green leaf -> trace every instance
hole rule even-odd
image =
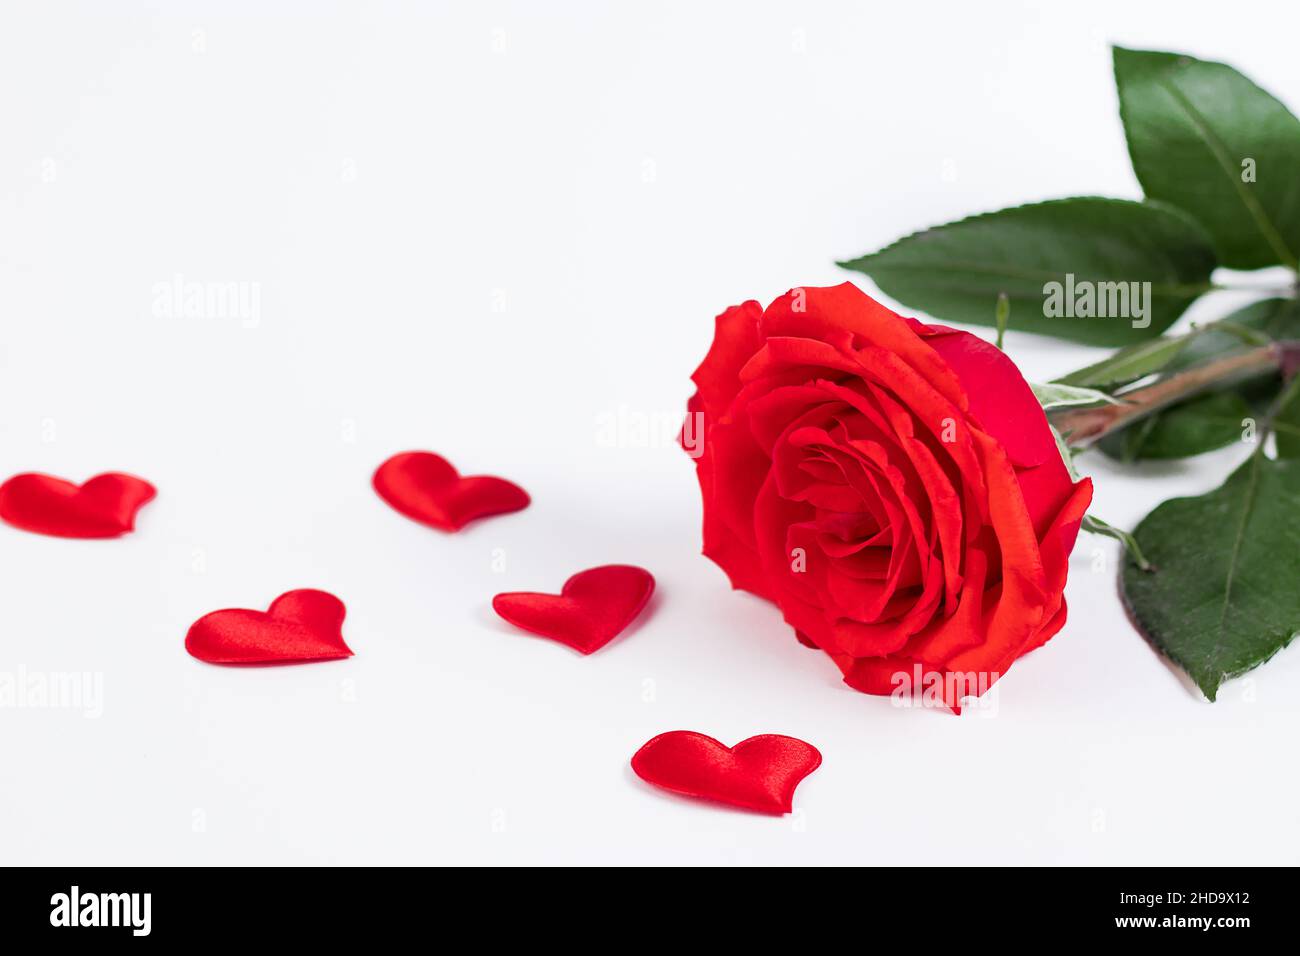
[[[1093,388],[1118,387],[1132,382],[1161,370],[1175,358],[1188,344],[1188,336],[1172,336],[1135,344],[1119,350],[1108,358],[1056,380],[1058,384]]]
[[[1236,390],[1224,390],[1204,394],[1135,422],[1132,426],[1106,436],[1098,443],[1098,447],[1110,457],[1129,462],[1141,459],[1174,459],[1187,457],[1227,446],[1242,439],[1243,420],[1252,416],[1252,408]]]
[[[1171,324],[1195,298],[1210,288],[1209,277],[1216,263],[1208,235],[1189,216],[1162,204],[1089,197],[1040,202],[973,217],[910,235],[877,252],[839,265],[868,274],[882,291],[907,306],[927,312],[935,318],[987,326],[996,322],[993,305],[1000,293],[1005,293],[1014,309],[1017,329],[1098,345],[1118,346],[1152,339]],[[1088,310],[1079,299],[1090,288],[1094,306]],[[1081,314],[1099,311],[1096,302],[1104,298],[1106,316]],[[1077,295],[1065,295],[1067,284]]]
[[[1121,402],[1108,394],[1099,390],[1055,383],[1030,383],[1031,389],[1045,411],[1055,408],[1099,404],[1121,404]]]
[[[1276,440],[1276,450],[1279,458],[1288,459],[1300,458],[1300,393],[1296,393],[1287,400],[1277,412],[1271,424]]]
[[[1254,303],[1239,310],[1219,321],[1208,325],[1190,335],[1187,349],[1179,352],[1163,371],[1172,372],[1193,366],[1209,359],[1222,356],[1232,351],[1243,351],[1267,342],[1300,337],[1300,304],[1297,300],[1273,298]]]
[[[1162,503],[1141,522],[1133,534],[1155,571],[1146,574],[1129,560],[1121,572],[1122,593],[1137,626],[1162,653],[1187,672],[1211,701],[1224,681],[1262,664],[1290,643],[1300,624],[1300,508],[1300,460],[1274,461],[1256,453],[1217,489],[1203,496],[1175,499]]]
[[[1121,115],[1134,169],[1146,195],[1186,210],[1210,231],[1221,263],[1231,268],[1252,269],[1280,263],[1296,269],[1300,235],[1300,122],[1282,103],[1228,65],[1172,53],[1113,48]]]
[[[1216,322],[1201,326],[1179,336],[1170,336],[1125,347],[1105,359],[1055,380],[1061,384],[1112,390],[1156,373],[1173,373],[1234,350],[1242,350],[1271,341],[1300,336],[1300,301],[1275,298],[1253,303]]]

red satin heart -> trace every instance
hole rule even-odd
[[[301,589],[285,593],[274,601],[267,612],[243,609],[218,610],[202,617],[191,626],[185,640],[186,650],[193,656],[206,662],[220,664],[245,664],[327,660],[350,657],[353,653],[344,642],[340,629],[346,613],[345,605],[335,596],[319,590]]]
[[[560,595],[531,592],[498,593],[493,600],[493,609],[505,620],[523,629],[559,641],[587,655],[605,645],[627,627],[643,609],[654,591],[655,581],[652,575],[642,568],[626,565],[607,565],[580,572],[566,580]]]
[[[378,494],[397,511],[414,520],[445,531],[456,531],[474,519],[522,510],[531,503],[528,494],[515,483],[493,476],[461,476],[445,458],[429,452],[408,452],[398,454],[384,462],[374,474],[373,485]]]
[[[74,538],[108,538],[120,536],[133,530],[136,512],[156,496],[156,489],[146,481],[126,474],[106,473],[93,477],[80,486],[66,480],[42,474],[24,473],[10,478],[0,486],[0,519],[20,529],[47,535]]]
[[[634,772],[648,783],[677,793],[713,800],[767,813],[780,814],[791,812],[794,792],[799,783],[820,765],[822,757],[818,750],[806,742],[787,736],[768,734],[751,737],[730,748],[709,736],[689,731],[673,731],[655,737],[640,748],[630,761]]]

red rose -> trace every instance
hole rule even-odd
[[[1064,587],[1070,550],[1091,497],[1091,481],[1072,482],[1038,401],[1014,364],[996,347],[971,334],[902,318],[847,283],[835,287],[792,290],[765,309],[752,300],[718,315],[713,345],[692,378],[697,387],[682,441],[695,458],[703,500],[704,553],[727,573],[733,585],[775,602],[803,642],[829,653],[850,686],[869,693],[892,694],[919,678],[955,711],[962,697],[983,692],[1020,656],[1046,642],[1066,622]]]

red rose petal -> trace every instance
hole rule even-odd
[[[1050,430],[1043,427],[1046,417],[1031,388],[1007,354],[993,344],[967,332],[949,329],[927,328],[918,323],[914,327],[958,376],[970,403],[970,412],[983,428],[999,440],[1017,467],[1032,467],[1050,461],[1059,462],[1060,456]]]
[[[652,575],[642,568],[626,565],[607,565],[580,572],[567,579],[560,595],[531,592],[501,593],[493,598],[493,608],[502,618],[518,627],[563,643],[587,655],[602,647],[626,628],[642,610],[654,591],[655,581]]]
[[[750,303],[722,314],[710,353],[694,377],[698,391],[688,404],[690,443],[702,495],[704,551],[738,586],[774,601],[804,643],[828,652],[854,688],[889,695],[892,675],[918,667],[945,680],[975,673],[985,688],[1018,658],[1061,628],[1068,557],[1092,489],[1071,479],[1039,403],[1016,366],[996,347],[968,333],[902,318],[848,283],[831,289],[796,288],[760,311]],[[945,692],[945,702],[955,710],[961,694]]]
[[[384,462],[374,474],[373,485],[377,493],[395,510],[414,520],[444,531],[457,531],[474,519],[522,510],[531,503],[528,494],[516,484],[501,478],[490,476],[461,476],[445,458],[429,452],[407,452],[398,454]]]
[[[709,736],[689,731],[673,731],[655,737],[640,748],[630,761],[634,772],[648,783],[680,794],[713,800],[767,813],[780,814],[791,812],[794,792],[799,783],[821,764],[821,754],[816,748],[797,738],[772,734],[751,737],[730,748]]]
[[[66,480],[42,474],[27,473],[14,476],[0,486],[0,519],[20,529],[47,535],[74,538],[108,538],[120,536],[133,530],[136,512],[156,496],[156,489],[146,481],[126,474],[106,473],[93,477],[80,486]]]
[[[208,663],[223,664],[277,663],[336,659],[350,657],[353,653],[344,642],[340,629],[346,613],[345,605],[335,596],[319,590],[301,589],[285,593],[274,601],[267,612],[243,609],[218,610],[202,617],[191,626],[185,640],[186,650],[193,656]]]

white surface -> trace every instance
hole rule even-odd
[[[771,606],[728,590],[723,574],[698,554],[699,503],[691,463],[666,437],[601,444],[602,412],[676,419],[721,307],[849,277],[832,264],[920,227],[1025,200],[1090,193],[1137,197],[1118,125],[1106,40],[1233,61],[1296,107],[1300,99],[1288,5],[1225,17],[1220,5],[706,4],[570,5],[565,15],[522,4],[399,5],[135,4],[5,4],[0,27],[0,319],[0,474],[40,470],[79,480],[113,468],[144,475],[161,489],[130,538],[107,542],[56,541],[0,526],[0,671],[102,673],[103,717],[66,709],[0,709],[0,857],[11,863],[471,862],[1300,863],[1295,747],[1300,651],[1290,650],[1207,705],[1129,627],[1115,594],[1113,545],[1084,537],[1073,556],[1068,627],[999,684],[995,718],[906,711],[844,688],[831,661],[798,645]],[[662,795],[633,778],[626,761],[644,740],[683,727],[733,742],[761,731],[799,735],[822,749],[824,765],[799,787],[794,818],[768,819]],[[182,650],[188,624],[217,607],[258,607],[302,585],[332,590],[347,603],[348,662],[249,670],[204,666]],[[488,608],[495,591],[557,588],[570,571],[615,560],[644,564],[660,582],[652,617],[592,658],[510,630]],[[534,494],[533,508],[446,537],[397,516],[370,492],[369,475],[391,452],[436,449],[462,468],[510,476]],[[1132,479],[1093,459],[1097,514],[1127,526],[1163,497],[1212,488],[1241,453],[1234,449]],[[155,315],[155,284],[185,281],[260,283],[260,322]],[[1060,373],[1100,353],[1011,333],[1008,348],[1032,378]]]

